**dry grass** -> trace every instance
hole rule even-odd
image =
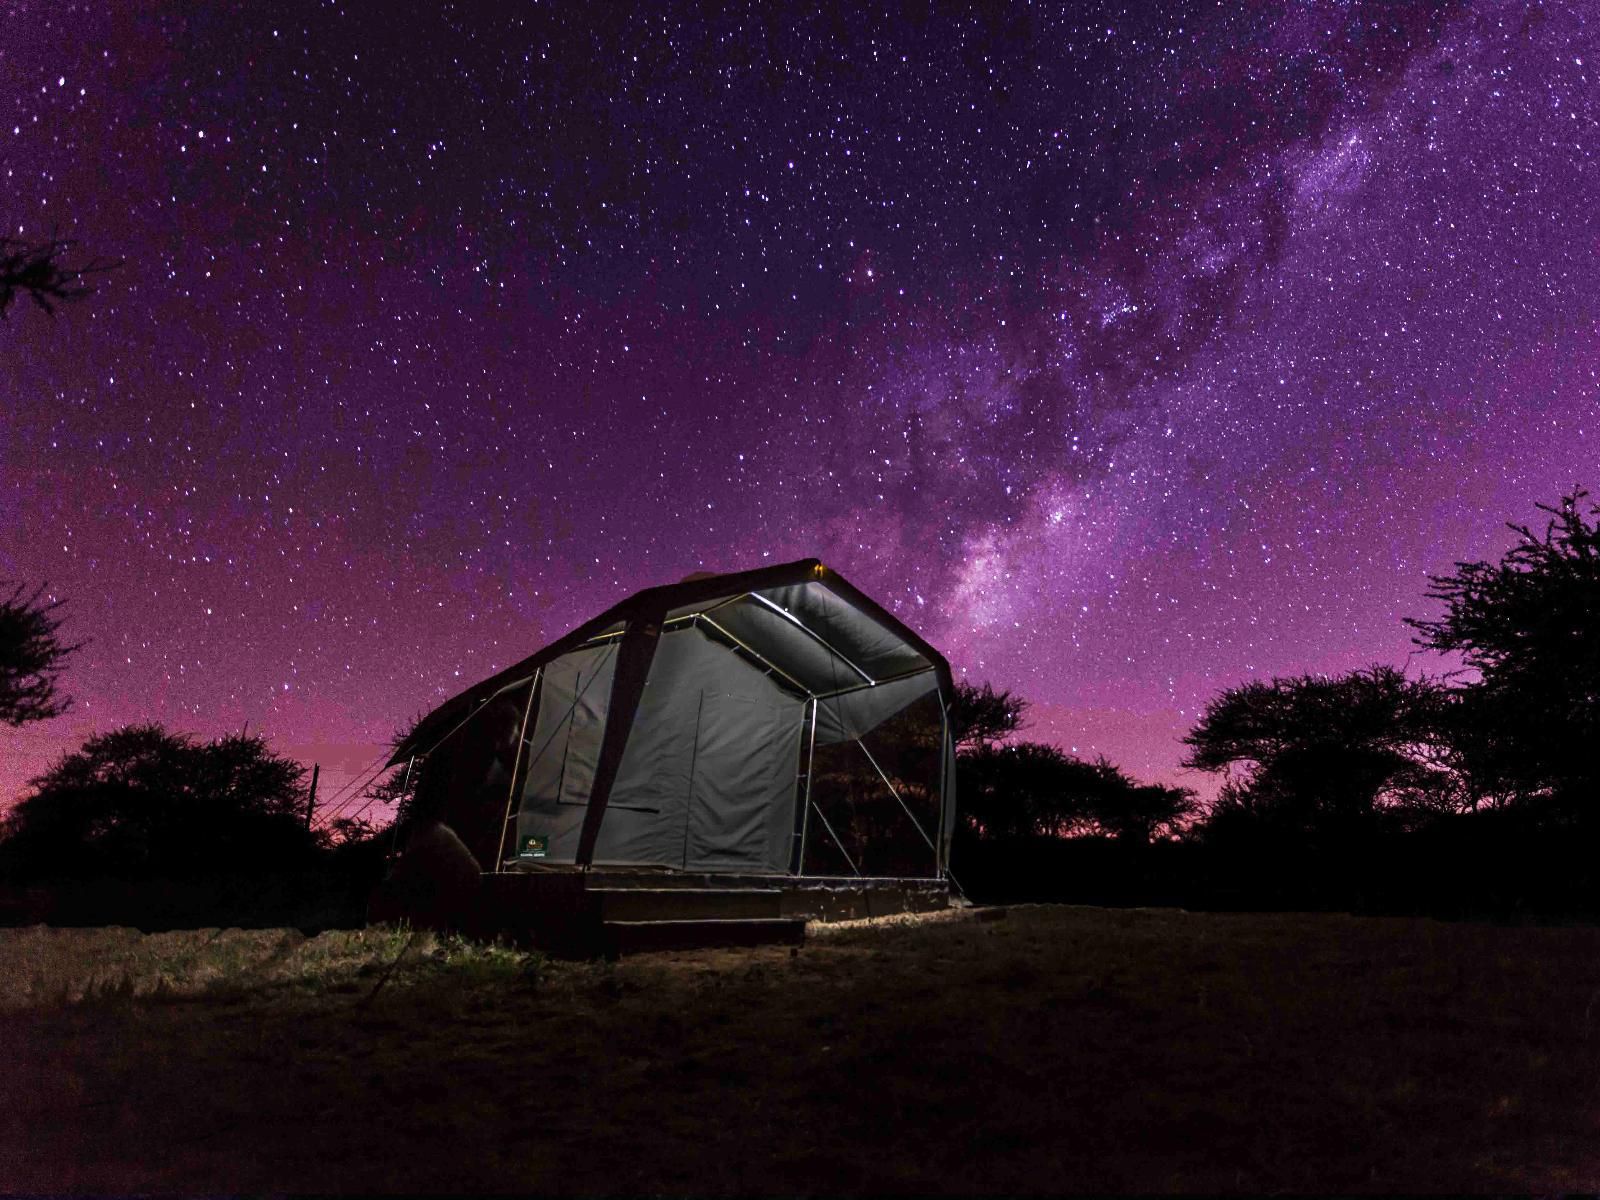
[[[242,999],[373,991],[376,977],[403,986],[449,978],[450,986],[536,976],[543,965],[542,957],[453,938],[382,926],[353,931],[331,931],[311,938],[295,930],[214,929],[146,934],[129,928],[59,929],[36,926],[24,929],[0,929],[0,1013],[137,999],[161,1001]]]
[[[392,929],[304,938],[279,932],[140,935],[121,930],[0,932],[0,1190],[740,1192],[1291,1191],[1590,1190],[1600,1186],[1600,930],[1449,925],[1427,921],[1053,908],[1016,910],[1004,921],[955,920],[834,930],[803,948],[645,956],[618,964],[565,964],[444,940],[416,942],[375,999],[367,998],[408,939]]]

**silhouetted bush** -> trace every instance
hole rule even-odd
[[[1533,815],[1514,809],[1443,815],[1424,828],[1369,831],[1354,837],[1317,839],[1256,826],[1249,837],[1163,841],[1144,846],[1095,837],[979,839],[966,834],[957,838],[951,868],[967,896],[980,903],[1060,902],[1118,906],[1174,906],[1197,910],[1242,911],[1330,911],[1496,921],[1600,920],[1600,836],[1589,831],[1545,828]]]
[[[226,874],[240,877],[308,868],[317,858],[317,839],[306,826],[302,767],[269,752],[262,738],[238,735],[203,743],[150,724],[97,735],[30,783],[30,792],[10,811],[0,829],[0,870],[12,879],[188,878]]]

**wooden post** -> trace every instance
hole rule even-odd
[[[315,807],[318,782],[320,770],[320,763],[315,763],[313,769],[313,773],[310,785],[306,813],[305,823],[308,830],[311,828]]]

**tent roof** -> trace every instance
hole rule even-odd
[[[659,623],[664,630],[695,626],[768,672],[776,685],[800,696],[828,696],[933,670],[946,697],[952,693],[948,662],[916,633],[817,559],[804,560],[730,574],[690,577],[677,583],[649,588],[632,595],[532,655],[464,691],[427,715],[394,750],[390,764],[430,749],[484,702],[506,687],[530,676],[542,665],[581,646],[621,636],[629,622]]]

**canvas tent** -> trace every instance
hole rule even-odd
[[[955,811],[953,743],[947,714],[953,682],[945,659],[909,628],[820,562],[810,559],[739,573],[691,578],[634,595],[521,662],[462,693],[425,717],[396,749],[392,764],[444,747],[454,755],[454,809],[460,836],[487,870],[510,864],[647,867],[760,874],[816,874],[820,849],[830,847],[834,874],[864,873],[813,780],[820,754],[841,746],[884,798],[883,836],[900,839],[899,875],[944,876]],[[914,787],[870,749],[878,730],[918,712],[930,768]]]

